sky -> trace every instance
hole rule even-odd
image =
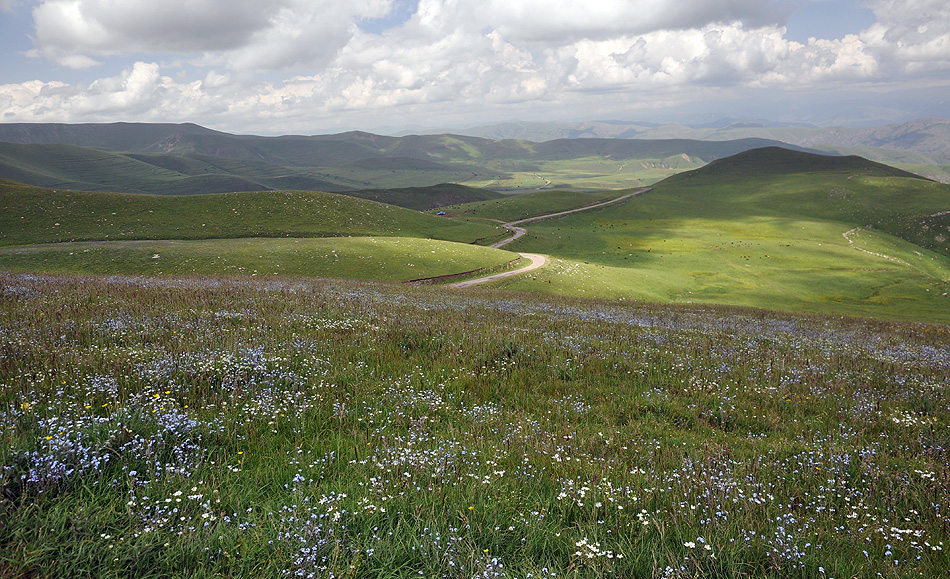
[[[316,134],[355,129],[382,132],[441,127],[461,127],[515,120],[538,121],[643,120],[657,122],[701,122],[723,117],[819,125],[874,125],[925,117],[950,117],[950,2],[937,0],[0,0],[0,122],[192,122],[227,132],[263,134]]]

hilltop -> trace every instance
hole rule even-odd
[[[896,177],[927,180],[919,175],[855,155],[843,156],[819,155],[792,150],[784,147],[763,147],[752,150],[743,151],[724,159],[714,160],[700,170],[686,172],[670,178],[668,182],[675,183],[683,179],[716,180],[737,178],[742,179],[749,177],[751,172],[758,176],[767,175],[777,176],[812,173],[845,173],[853,177],[865,176]]]

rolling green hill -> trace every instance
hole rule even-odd
[[[44,187],[76,190],[166,194],[213,193],[233,191],[263,190],[268,188],[259,183],[231,173],[219,171],[202,171],[196,167],[197,163],[187,158],[167,159],[163,162],[150,162],[141,156],[137,157],[71,145],[18,145],[0,142],[0,178]]]
[[[260,237],[313,237],[378,236],[428,238],[469,243],[477,239],[501,235],[505,231],[495,224],[469,222],[425,214],[373,201],[320,192],[280,191],[233,193],[195,196],[160,196],[51,190],[0,181],[0,246],[80,241],[164,239],[210,239]]]
[[[179,135],[211,135],[226,136],[226,134],[191,123],[81,123],[77,124],[55,123],[0,123],[0,141],[23,144],[67,144],[119,151],[145,151],[163,140]]]
[[[776,148],[748,152],[668,179],[654,186],[651,192],[611,207],[530,224],[527,235],[509,247],[513,250],[543,252],[563,259],[527,278],[500,281],[499,287],[597,297],[743,305],[771,308],[950,321],[950,186],[906,176],[897,170],[858,158],[820,158]]]

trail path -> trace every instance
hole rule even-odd
[[[547,257],[539,254],[519,253],[521,257],[532,260],[532,263],[526,267],[515,270],[493,274],[488,276],[468,280],[447,285],[446,287],[455,288],[464,288],[483,283],[500,279],[511,276],[518,275],[543,267],[548,263]]]
[[[500,248],[518,239],[526,234],[527,230],[519,225],[565,215],[581,212],[606,206],[650,191],[653,188],[647,187],[604,202],[559,212],[551,213],[506,223],[502,226],[514,233],[512,236],[489,246],[493,248]],[[539,254],[518,253],[522,257],[533,261],[529,266],[516,270],[509,271],[447,285],[450,288],[464,288],[528,272],[542,267],[548,263],[547,257]]]
[[[495,248],[500,248],[518,239],[526,234],[526,230],[518,225],[528,223],[589,210],[598,208],[618,202],[650,191],[653,188],[647,187],[621,196],[611,200],[595,204],[564,211],[541,215],[529,218],[514,221],[503,224],[503,227],[513,232],[513,236],[489,246]]]
[[[883,254],[870,251],[864,249],[856,246],[851,236],[861,231],[861,227],[856,227],[842,234],[842,235],[848,242],[851,248],[852,248],[867,254],[894,262],[909,266],[910,264],[904,260]]]

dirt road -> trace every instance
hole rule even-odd
[[[648,187],[629,193],[608,201],[564,211],[542,215],[506,223],[502,226],[514,233],[512,237],[506,239],[489,246],[493,248],[500,248],[512,242],[526,234],[526,229],[518,225],[589,210],[595,209],[621,201],[650,191],[653,188]]]
[[[528,223],[603,207],[650,191],[650,186],[642,189],[626,194],[611,200],[570,210],[547,214],[510,222],[503,224],[506,229],[513,232],[513,236],[489,246],[493,248],[500,248],[525,235],[527,231],[520,224]],[[548,261],[545,256],[538,254],[518,253],[523,257],[532,260],[532,264],[524,268],[465,281],[445,286],[452,288],[463,288],[528,272],[544,266]]]
[[[479,284],[502,279],[506,277],[523,274],[542,267],[547,264],[548,260],[545,256],[539,254],[519,253],[521,257],[532,260],[532,263],[526,267],[515,270],[494,274],[487,276],[446,285],[446,287],[453,288],[464,288]]]

